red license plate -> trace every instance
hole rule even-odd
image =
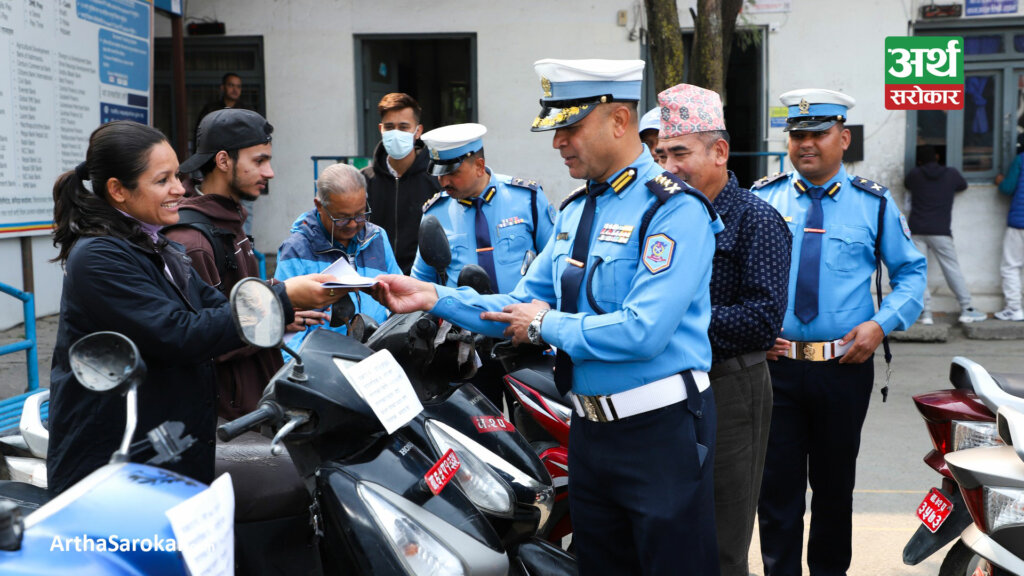
[[[953,506],[949,499],[945,496],[936,488],[932,488],[929,493],[924,499],[917,510],[916,514],[928,530],[929,529],[933,534],[937,531],[952,512]]]
[[[460,460],[451,448],[434,465],[423,478],[434,495],[439,494],[455,475],[461,464]]]

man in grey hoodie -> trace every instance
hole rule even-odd
[[[971,303],[971,295],[959,265],[951,232],[951,214],[955,193],[967,189],[967,182],[956,169],[939,164],[939,156],[932,145],[918,147],[918,165],[907,174],[903,183],[911,195],[911,208],[909,218],[909,225],[915,245],[919,251],[927,256],[929,263],[938,262],[948,285],[956,297],[961,308],[959,321],[963,323],[986,320],[987,315],[976,310]],[[930,305],[931,296],[927,286],[924,293],[924,309],[919,320],[922,324],[931,325],[933,321]]]

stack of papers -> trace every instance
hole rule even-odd
[[[376,284],[376,280],[359,275],[343,255],[321,273],[335,276],[337,280],[321,283],[324,288],[365,288],[370,287]]]

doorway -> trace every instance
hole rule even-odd
[[[775,157],[749,156],[743,154],[763,152],[765,148],[764,126],[766,105],[764,92],[765,50],[766,35],[763,27],[750,28],[737,28],[733,38],[733,42],[726,79],[724,110],[726,125],[730,138],[730,154],[728,168],[734,172],[741,187],[749,188],[752,183],[763,176],[779,171],[778,161]],[[689,81],[689,65],[694,35],[693,31],[682,33],[686,64],[683,76]]]
[[[357,91],[357,102],[362,103],[357,115],[359,123],[359,151],[369,158],[380,141],[378,103],[384,95],[394,92],[407,93],[419,102],[423,110],[421,120],[425,131],[445,125],[476,121],[476,35],[471,33],[460,34],[382,35],[355,35],[355,44]]]

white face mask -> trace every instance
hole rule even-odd
[[[414,134],[396,129],[383,132],[382,135],[383,144],[389,156],[396,159],[402,159],[406,157],[413,151],[414,145]]]

